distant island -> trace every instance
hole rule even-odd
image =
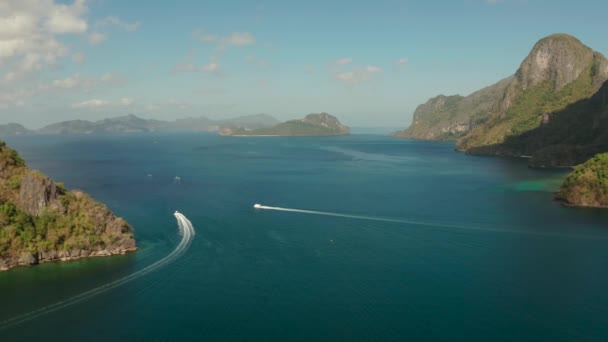
[[[110,118],[96,121],[78,120],[63,121],[51,124],[37,130],[28,129],[20,124],[12,123],[0,125],[0,136],[32,134],[64,134],[68,135],[91,134],[125,133],[158,132],[213,132],[217,131],[223,127],[234,126],[243,127],[247,129],[255,129],[273,126],[280,122],[272,116],[265,114],[260,114],[244,116],[221,120],[214,120],[204,117],[178,119],[171,121],[167,121],[141,118],[132,114]]]
[[[7,270],[15,266],[32,265],[46,262],[72,260],[89,257],[123,254],[137,249],[131,228],[125,220],[117,217],[105,206],[95,201],[85,193],[78,191],[67,191],[63,184],[54,182],[42,173],[29,169],[16,151],[6,146],[5,142],[0,142],[0,270]]]
[[[292,120],[281,123],[271,127],[252,129],[248,129],[244,127],[233,126],[220,129],[218,133],[223,136],[325,136],[346,135],[350,135],[350,128],[341,124],[337,118],[327,113],[321,113],[317,114],[308,114],[304,119]]]
[[[569,167],[583,163],[599,153],[608,151],[608,60],[601,54],[584,45],[576,38],[566,34],[554,34],[538,41],[514,75],[465,97],[457,95],[435,97],[416,109],[411,126],[405,130],[392,133],[398,137],[431,140],[456,140],[456,149],[471,154],[520,157],[528,156],[530,167]],[[570,175],[558,197],[566,200],[569,204],[598,206],[602,201],[590,201],[590,197],[601,197],[599,187],[585,186],[585,196],[574,195],[573,189],[580,189],[580,178],[577,187],[571,187],[575,183]],[[586,182],[593,178],[586,177]]]

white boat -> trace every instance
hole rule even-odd
[[[259,208],[257,209],[262,208],[262,205],[260,204],[256,204],[258,203],[254,204],[253,208],[254,207],[255,208]]]
[[[174,214],[181,214],[176,210]]]

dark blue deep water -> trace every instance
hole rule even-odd
[[[608,211],[562,207],[551,200],[566,172],[528,169],[524,160],[468,156],[454,152],[451,143],[418,142],[373,135],[327,138],[264,138],[220,137],[210,134],[147,134],[137,135],[67,137],[59,136],[11,137],[7,142],[19,150],[29,164],[71,187],[86,191],[133,224],[140,251],[131,255],[43,265],[0,273],[0,321],[58,302],[136,271],[168,255],[180,240],[173,212],[178,209],[193,222],[197,234],[186,254],[168,266],[91,299],[0,331],[0,341],[117,341],[124,340],[157,341],[193,340],[254,341],[450,340],[489,341],[608,341]],[[254,202],[266,205],[410,221],[393,222],[253,209]]]

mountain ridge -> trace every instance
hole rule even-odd
[[[223,127],[233,125],[238,125],[252,129],[267,127],[274,125],[281,122],[267,114],[256,114],[218,120],[213,120],[202,116],[177,119],[169,121],[142,118],[133,114],[128,115],[106,118],[95,121],[84,120],[80,119],[63,121],[50,124],[36,130],[30,130],[19,124],[12,123],[8,124],[0,125],[0,135],[43,134],[99,134],[122,133],[149,132],[161,131],[190,132],[206,131],[210,132],[217,131]]]

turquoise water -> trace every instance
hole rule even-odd
[[[57,136],[12,137],[7,141],[20,151],[30,165],[73,188],[83,189],[133,224],[141,251],[131,255],[43,265],[0,273],[0,321],[61,301],[135,272],[170,254],[180,240],[173,211],[178,210],[191,220],[197,233],[188,252],[168,266],[85,301],[0,331],[0,341],[45,339],[101,341],[244,340],[365,340],[592,341],[608,339],[608,211],[565,208],[552,201],[552,195],[565,175],[564,171],[530,170],[522,160],[467,156],[453,151],[450,143],[417,142],[373,135],[326,138],[262,138],[220,137],[210,134],[148,134],[144,135],[67,137]],[[253,203],[362,217],[350,217],[252,209]]]

